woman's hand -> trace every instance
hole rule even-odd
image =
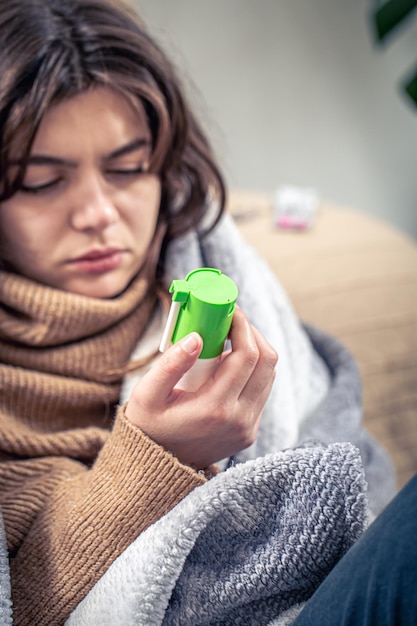
[[[250,322],[238,307],[235,312],[230,335],[232,350],[223,354],[220,364],[211,378],[194,393],[174,388],[184,374],[195,362],[202,349],[202,338],[196,333],[192,333],[170,348],[156,363],[135,387],[126,408],[126,417],[157,443],[173,453],[182,462],[200,469],[231,455],[251,445],[255,440],[264,405],[268,397],[275,375],[275,368],[278,358],[276,352]]]

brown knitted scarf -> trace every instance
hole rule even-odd
[[[38,284],[30,280],[5,271],[0,272],[0,407],[3,454],[23,455],[34,454],[35,456],[57,452],[57,433],[66,454],[71,454],[71,441],[78,429],[90,428],[89,447],[83,454],[86,460],[92,459],[103,444],[103,428],[110,428],[113,405],[118,402],[121,382],[131,354],[151,315],[156,299],[154,294],[149,293],[147,281],[139,275],[124,293],[113,299],[97,299],[73,294]],[[74,443],[80,456],[79,443]]]
[[[118,403],[123,373],[131,367],[131,354],[151,317],[157,299],[146,278],[140,276],[117,298],[104,300],[85,297],[40,285],[14,274],[0,271],[0,476],[0,494],[8,544],[14,608],[12,622],[18,626],[59,626],[112,563],[139,534],[177,504],[191,490],[206,481],[206,476],[182,464],[171,454],[156,444],[124,417],[122,408],[117,413],[111,409]]]

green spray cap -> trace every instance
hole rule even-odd
[[[173,280],[169,290],[172,294],[172,301],[179,306],[178,315],[171,339],[172,343],[175,343],[188,334],[194,331],[198,332],[203,340],[203,347],[200,357],[204,359],[216,357],[223,351],[224,344],[230,329],[238,293],[237,285],[227,276],[217,269],[211,268],[201,268],[190,272],[184,280]]]

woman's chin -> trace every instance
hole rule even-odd
[[[131,281],[132,278],[130,276],[123,279],[119,276],[113,276],[106,275],[102,276],[89,277],[88,279],[81,279],[70,281],[66,284],[60,285],[60,288],[64,290],[78,295],[100,299],[108,299],[115,298],[123,292]]]

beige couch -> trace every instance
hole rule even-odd
[[[364,400],[364,417],[367,428],[384,446],[391,456],[397,470],[398,487],[402,486],[417,470],[417,243],[384,222],[354,210],[324,203],[320,205],[312,229],[302,232],[279,231],[273,224],[272,195],[235,191],[230,194],[228,207],[245,238],[265,257],[287,290],[301,319],[322,328],[341,340],[355,356],[362,375]]]

